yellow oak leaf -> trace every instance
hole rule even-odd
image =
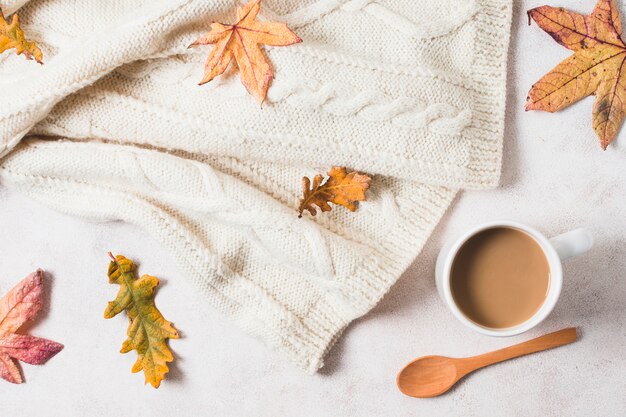
[[[173,361],[173,356],[165,340],[179,338],[178,333],[171,323],[165,319],[157,308],[153,299],[154,295],[154,288],[158,285],[159,281],[156,277],[145,275],[137,279],[133,262],[121,255],[114,256],[110,253],[111,260],[108,271],[109,282],[120,286],[116,299],[108,303],[104,316],[107,320],[126,310],[129,320],[129,326],[127,332],[128,338],[124,341],[120,353],[126,353],[132,350],[137,350],[138,358],[132,369],[133,374],[143,369],[145,377],[145,383],[149,383],[157,389],[169,370],[167,363]]]
[[[303,41],[283,23],[275,22],[266,22],[255,20],[259,12],[261,0],[252,0],[244,6],[237,8],[237,22],[231,25],[214,22],[211,26],[210,32],[196,40],[190,47],[213,44],[214,48],[210,54],[205,66],[205,74],[199,85],[205,84],[224,72],[233,59],[240,71],[240,78],[247,91],[261,103],[265,100],[270,81],[274,78],[271,66],[259,45],[286,46]]]
[[[601,147],[605,149],[617,136],[626,114],[626,45],[621,38],[622,29],[615,0],[599,0],[591,14],[583,15],[561,8],[544,6],[528,10],[528,16],[533,20],[556,41],[575,53],[564,60],[533,85],[528,95],[525,110],[541,110],[552,112],[560,110],[583,98],[592,95],[596,96],[592,111],[592,120],[593,128],[600,140]]]
[[[18,15],[14,14],[10,24],[5,18],[0,8],[0,53],[1,53],[10,49],[15,49],[17,55],[23,54],[28,59],[34,59],[40,64],[42,64],[43,54],[39,47],[34,42],[28,41],[25,38],[23,30],[21,28]]]
[[[366,201],[365,193],[369,188],[371,180],[369,176],[355,172],[347,173],[346,167],[333,167],[328,173],[328,178],[324,182],[324,177],[318,174],[313,179],[312,184],[308,177],[302,177],[303,195],[299,208],[299,217],[301,217],[305,209],[314,217],[317,213],[315,206],[319,207],[323,213],[331,210],[330,203],[341,205],[353,212],[358,208],[358,201]]]

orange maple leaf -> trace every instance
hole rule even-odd
[[[328,173],[328,177],[326,181],[322,175],[316,175],[313,179],[312,185],[308,177],[303,177],[302,181],[303,193],[299,209],[299,217],[302,217],[302,213],[306,210],[314,217],[317,213],[315,206],[319,207],[323,212],[331,211],[331,206],[327,203],[332,203],[343,206],[354,212],[357,208],[358,201],[362,201],[366,200],[365,192],[369,189],[371,179],[369,176],[355,172],[347,173],[346,167],[333,167]]]
[[[237,22],[232,25],[223,24],[215,22],[211,24],[211,31],[197,40],[189,47],[211,44],[215,45],[206,63],[204,76],[199,85],[205,84],[224,72],[229,65],[233,58],[240,71],[240,78],[249,93],[261,103],[265,100],[270,81],[274,78],[271,66],[259,45],[264,44],[275,46],[286,46],[303,41],[283,23],[257,21],[256,17],[259,12],[261,0],[252,0],[244,6],[237,8]]]
[[[10,49],[15,49],[16,54],[18,55],[22,54],[29,60],[33,59],[40,64],[42,64],[43,54],[39,47],[33,42],[26,40],[24,33],[21,27],[18,15],[14,14],[10,24],[5,18],[0,7],[0,53]]]
[[[614,0],[599,0],[591,15],[583,15],[561,8],[542,6],[528,11],[528,16],[559,43],[575,53],[564,60],[532,86],[525,106],[526,110],[541,110],[552,112],[560,110],[589,95],[595,95],[596,99],[592,111],[592,121],[593,127],[604,150],[615,139],[626,115],[626,44],[621,40],[622,28]]]

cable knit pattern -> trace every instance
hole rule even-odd
[[[44,46],[46,66],[40,67],[7,53],[0,60],[0,157],[0,182],[62,212],[94,220],[122,220],[142,226],[164,244],[204,299],[242,329],[258,337],[310,373],[321,367],[326,353],[351,321],[369,311],[385,294],[418,253],[459,189],[495,187],[500,176],[507,52],[512,3],[501,0],[410,1],[406,0],[263,0],[262,17],[288,22],[305,41],[300,45],[265,50],[277,74],[262,108],[248,96],[233,68],[207,86],[197,87],[209,48],[189,50],[185,47],[207,29],[211,21],[231,21],[237,0],[84,0],[79,2],[0,0],[5,11],[20,9],[22,22]],[[344,165],[374,176],[368,199],[354,214],[340,208],[316,217],[296,218],[301,177],[324,171],[333,165]]]
[[[444,131],[456,135],[462,133],[463,129],[468,126],[471,120],[471,110],[459,111],[454,107],[444,103],[435,103],[428,105],[417,103],[414,99],[407,97],[400,97],[396,99],[391,99],[380,92],[375,90],[341,93],[342,86],[330,84],[312,85],[300,80],[289,80],[285,82],[275,84],[272,90],[268,95],[268,99],[274,103],[288,99],[292,105],[311,110],[319,108],[331,114],[345,117],[357,115],[365,120],[373,122],[380,122],[389,121],[397,126],[416,129],[428,127],[434,120],[447,119],[445,124]]]
[[[478,10],[477,4],[473,1],[467,1],[458,5],[453,9],[452,13],[448,13],[445,18],[432,21],[414,22],[404,16],[393,11],[377,0],[321,0],[287,15],[279,16],[265,12],[273,18],[277,18],[295,28],[309,24],[338,9],[347,12],[356,12],[363,11],[380,20],[393,29],[415,38],[432,38],[446,34],[470,20]]]

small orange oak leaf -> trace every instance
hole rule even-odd
[[[25,278],[0,299],[0,377],[10,382],[18,384],[24,382],[17,361],[21,361],[30,364],[39,365],[44,363],[63,349],[63,345],[49,340],[28,335],[15,333],[26,321],[34,319],[41,309],[43,301],[43,270],[38,270]]]
[[[43,54],[39,47],[34,42],[28,41],[25,38],[23,30],[21,28],[18,15],[14,14],[10,24],[5,18],[0,8],[0,53],[14,48],[17,55],[23,54],[28,60],[33,59],[40,64],[42,64]]]
[[[616,5],[614,0],[599,0],[591,14],[583,15],[561,8],[546,6],[535,8],[528,11],[529,23],[531,18],[546,32],[559,43],[575,53],[564,60],[534,84],[529,92],[525,109],[556,112],[590,95],[596,96],[592,111],[592,125],[604,150],[615,139],[626,115],[626,45],[621,38],[622,28]]]
[[[283,23],[275,22],[264,22],[256,20],[257,14],[259,13],[261,0],[252,0],[244,6],[237,8],[237,22],[231,25],[214,22],[211,26],[210,32],[196,40],[190,47],[211,44],[215,45],[205,65],[205,74],[199,85],[205,84],[224,72],[234,58],[236,64],[239,69],[241,81],[249,93],[261,104],[265,99],[270,82],[273,78],[273,72],[271,66],[259,45],[286,46],[303,41]]]
[[[324,177],[318,174],[313,179],[312,183],[306,175],[302,180],[303,196],[300,202],[299,211],[299,217],[301,217],[305,209],[314,217],[317,213],[315,205],[323,212],[331,211],[330,203],[341,205],[353,212],[358,208],[358,201],[366,201],[365,193],[369,188],[371,180],[369,176],[355,172],[348,173],[346,167],[340,167],[334,166],[328,173],[328,178],[324,182]]]

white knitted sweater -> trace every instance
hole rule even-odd
[[[245,90],[233,69],[204,87],[197,86],[211,47],[188,50],[186,46],[207,30],[211,21],[233,22],[237,0],[83,0],[76,2],[53,0],[0,0],[6,15],[18,9],[26,31],[46,53],[43,67],[8,53],[0,55],[0,182],[61,211],[92,219],[120,219],[142,226],[168,248],[203,297],[247,332],[260,337],[310,373],[322,366],[324,355],[351,321],[371,310],[419,252],[459,188],[494,188],[500,174],[511,1],[499,0],[264,0],[260,17],[285,22],[304,40],[300,45],[265,49],[277,75],[262,108]],[[338,206],[331,212],[297,219],[297,208],[302,176],[323,172],[337,164],[373,175],[369,198],[354,214]]]

